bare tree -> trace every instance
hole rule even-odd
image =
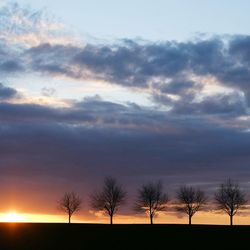
[[[71,223],[71,217],[73,214],[74,213],[80,210],[82,201],[81,200],[79,196],[76,193],[72,192],[66,192],[63,196],[59,202],[59,209],[68,214],[68,222]]]
[[[196,188],[189,186],[191,187],[185,186],[181,186],[177,192],[177,199],[179,204],[178,205],[176,208],[179,212],[183,212],[187,214],[189,219],[189,225],[193,224],[192,223],[192,218],[195,213],[199,211],[206,202],[207,199],[204,192],[199,189],[194,189]]]
[[[122,187],[122,186],[117,183],[116,179],[115,179],[111,177],[107,177],[106,179],[105,177],[104,184],[102,190],[94,192],[90,197],[91,201],[91,207],[96,210],[105,212],[106,214],[110,216],[110,224],[113,224],[113,218],[114,214],[118,211],[119,207],[125,202],[126,193]]]
[[[227,213],[230,217],[230,224],[232,227],[233,223],[233,216],[237,213],[239,209],[243,208],[244,206],[247,202],[245,193],[241,190],[238,184],[229,179],[225,182],[225,183],[221,184],[218,190],[215,194],[215,200],[219,209]]]
[[[134,209],[135,209],[135,211],[148,214],[150,219],[150,224],[153,224],[153,219],[157,213],[157,212],[166,210],[166,207],[168,200],[169,202],[168,195],[163,192],[163,188],[162,183],[159,181],[155,183],[149,183],[144,185],[138,190],[138,194]]]

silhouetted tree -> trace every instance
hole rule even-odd
[[[65,193],[59,202],[59,209],[63,211],[68,214],[68,222],[71,223],[71,217],[73,214],[74,213],[80,210],[82,201],[81,201],[80,197],[75,193],[73,192]]]
[[[195,213],[199,211],[206,202],[207,199],[204,192],[198,189],[196,189],[193,187],[181,186],[179,190],[177,192],[177,199],[179,204],[178,205],[176,208],[179,212],[183,212],[187,214],[189,218],[189,225],[193,224],[192,223],[192,218]]]
[[[148,214],[150,219],[150,224],[153,224],[153,219],[157,213],[157,212],[161,211],[166,210],[166,207],[168,200],[169,202],[168,195],[163,192],[163,188],[162,184],[159,180],[157,183],[149,183],[144,185],[138,190],[138,194],[137,199],[135,203],[135,208],[134,206],[135,211]]]
[[[230,218],[230,224],[232,227],[233,223],[233,216],[237,213],[239,209],[243,208],[243,207],[247,202],[245,193],[241,190],[238,184],[229,179],[225,182],[225,183],[220,186],[218,190],[215,194],[215,200],[218,206],[218,209],[222,210],[228,214]]]
[[[103,184],[102,190],[94,192],[90,197],[91,201],[91,207],[95,210],[104,212],[110,216],[110,224],[113,224],[113,218],[114,214],[118,211],[119,207],[125,202],[126,193],[122,187],[122,186],[117,183],[116,179],[115,179],[111,177],[107,177],[104,181],[104,186]]]

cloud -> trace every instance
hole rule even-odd
[[[42,43],[47,42],[59,44],[67,44],[74,41],[67,33],[65,26],[54,17],[44,10],[34,10],[28,6],[17,4],[19,3],[14,1],[10,1],[0,6],[0,39],[14,46],[19,46],[25,47],[36,46]]]
[[[47,76],[58,77],[62,76],[72,79],[94,81],[99,81],[132,89],[138,92],[145,92],[150,93],[153,101],[177,112],[184,112],[183,106],[188,112],[211,115],[213,111],[217,114],[239,112],[238,116],[247,112],[250,100],[249,82],[250,78],[249,63],[249,55],[250,39],[248,35],[221,36],[182,42],[171,41],[155,42],[141,41],[124,39],[123,41],[103,44],[96,44],[92,43],[80,44],[63,32],[64,26],[44,11],[36,11],[12,2],[0,8],[1,31],[0,44],[0,71],[4,77],[22,73],[29,74],[39,73]],[[199,77],[205,79],[214,78],[217,84],[199,82]],[[224,92],[217,93],[216,88],[225,88]],[[220,108],[211,107],[215,101]],[[210,86],[210,95],[204,90]],[[232,94],[227,94],[229,89]],[[61,42],[63,38],[67,42]],[[235,107],[239,104],[240,108]]]
[[[20,72],[20,73],[24,73],[25,72],[25,68],[21,65],[23,65],[21,54],[22,52],[14,48],[13,48],[0,40],[0,72],[2,77],[5,76],[14,74]]]
[[[152,99],[155,103],[168,107],[170,114],[221,115],[231,115],[232,117],[248,115],[248,89],[246,84],[242,84],[242,81],[232,83],[228,81],[225,75],[230,76],[234,71],[227,68],[223,68],[224,63],[215,67],[212,62],[216,60],[216,63],[227,61],[227,57],[222,54],[237,53],[233,49],[235,40],[229,41],[231,45],[230,49],[226,50],[226,45],[222,46],[222,41],[218,43],[218,38],[214,41],[203,41],[180,43],[150,44],[141,45],[134,42],[112,47],[104,46],[87,46],[82,48],[71,45],[60,45],[42,44],[38,46],[30,48],[24,51],[21,58],[16,59],[16,65],[22,65],[16,68],[14,63],[9,64],[9,69],[0,65],[0,69],[4,70],[9,74],[15,70],[27,72],[38,72],[54,76],[61,75],[73,78],[93,80],[99,79],[114,84],[120,84],[129,88],[135,88],[144,92],[146,88],[151,93]],[[169,55],[178,53],[176,51],[186,57],[181,67],[179,66],[168,68],[168,59],[172,61]],[[198,74],[204,78],[212,76],[217,80],[215,85],[209,82],[205,83],[194,77],[192,76]],[[230,91],[218,92],[212,90],[217,87],[230,87]],[[167,67],[169,70],[163,69],[157,64],[152,62],[162,60],[163,67]],[[136,68],[141,68],[142,76],[137,77],[138,71],[134,70]],[[142,80],[139,85],[134,82],[135,77]],[[212,89],[209,93],[204,92],[207,87]],[[61,117],[55,116],[60,120],[63,115],[67,115],[62,111]],[[237,77],[241,79],[243,75],[241,71]],[[88,54],[88,57],[82,57],[82,53]],[[53,117],[53,109],[50,109],[51,117]],[[208,51],[208,60],[204,60]],[[148,72],[143,68],[144,66],[148,68]],[[236,72],[238,63],[235,62]],[[174,61],[179,60],[177,55]],[[115,120],[109,116],[110,121]],[[123,124],[120,120],[118,124]],[[120,59],[121,64],[117,63]],[[128,68],[124,70],[123,66]],[[15,57],[11,60],[15,61]],[[82,61],[79,61],[79,56]],[[163,60],[166,60],[166,65]]]
[[[247,109],[247,105],[244,96],[243,96],[236,92],[226,94],[216,94],[211,96],[205,97],[199,101],[194,101],[195,98],[193,94],[184,94],[180,100],[174,100],[163,95],[159,94],[154,96],[154,100],[159,103],[172,107],[170,113],[174,114],[191,115],[225,115],[229,116],[236,117],[248,114]]]
[[[6,87],[1,83],[0,84],[0,100],[3,101],[1,100],[6,100],[11,99],[18,96],[18,93],[14,88]]]
[[[119,171],[136,171],[144,167],[146,172],[159,174],[162,170],[170,171],[176,168],[181,168],[184,172],[192,166],[200,169],[199,162],[203,165],[217,165],[217,161],[225,161],[229,158],[235,159],[235,165],[238,157],[248,157],[249,133],[244,132],[236,126],[228,127],[212,122],[208,119],[203,119],[199,117],[185,117],[167,113],[163,111],[156,111],[133,104],[123,105],[106,101],[97,96],[87,98],[80,102],[74,102],[70,108],[54,108],[33,104],[22,104],[0,103],[1,125],[1,135],[5,138],[2,142],[2,146],[6,145],[6,149],[12,150],[21,146],[20,151],[29,159],[30,151],[35,151],[37,155],[45,156],[50,144],[54,151],[59,150],[63,158],[58,158],[60,153],[52,154],[60,164],[70,155],[80,154],[74,161],[84,161],[81,157],[81,151],[88,155],[89,150],[91,151],[90,158],[95,161],[92,157],[96,151],[100,168],[103,163],[103,168],[115,167],[117,162]],[[72,149],[67,153],[68,144]],[[171,162],[168,168],[167,162]],[[124,158],[128,160],[123,162]]]
[[[126,43],[123,45],[108,45],[104,46],[92,45],[87,45],[83,48],[70,46],[53,46],[49,44],[44,44],[31,49],[26,53],[32,58],[34,58],[32,66],[37,70],[42,72],[54,74],[55,73],[77,78],[86,78],[99,79],[110,83],[117,84],[128,87],[136,87],[145,88],[149,86],[149,81],[154,77],[170,77],[176,75],[184,69],[185,69],[185,64],[182,60],[186,61],[185,56],[182,51],[179,51],[175,46],[168,43],[157,45],[147,45],[143,46],[135,43]]]
[[[159,100],[159,96],[164,94],[166,100],[170,95],[174,95],[180,101],[176,105],[189,105],[191,110],[194,106],[193,103],[198,99],[200,95],[205,95],[202,106],[211,97],[211,102],[218,97],[218,101],[222,101],[221,105],[229,105],[224,111],[228,113],[229,109],[234,107],[230,102],[225,101],[228,97],[228,90],[235,93],[230,100],[235,99],[238,95],[238,100],[233,102],[241,103],[244,98],[248,107],[248,102],[249,86],[248,88],[249,73],[248,64],[245,53],[236,48],[243,44],[246,48],[248,37],[232,37],[226,40],[221,37],[217,37],[206,41],[200,40],[191,42],[139,43],[134,41],[107,45],[97,45],[89,44],[82,47],[70,45],[68,46],[60,45],[42,44],[25,51],[25,56],[30,63],[27,67],[34,71],[55,76],[65,76],[70,78],[90,80],[94,81],[99,80],[129,88],[137,89],[137,91],[150,91],[155,100]],[[213,77],[217,82],[215,87],[222,88],[226,88],[224,93],[213,91],[214,85],[211,85],[210,96],[204,91],[204,87],[209,87],[209,83],[205,84],[196,80],[197,76],[206,79]],[[205,110],[211,111],[211,109],[202,109]],[[164,96],[160,97],[164,100]]]
[[[83,178],[97,179],[96,174],[101,177],[105,175],[126,176],[125,181],[133,181],[133,187],[140,180],[151,178],[156,179],[160,177],[168,180],[169,185],[174,182],[180,183],[188,181],[211,181],[223,179],[234,174],[241,175],[244,180],[244,172],[247,171],[249,156],[249,133],[243,132],[236,128],[226,128],[198,118],[169,117],[167,113],[136,109],[131,106],[126,107],[103,101],[88,101],[75,105],[67,110],[55,109],[19,104],[0,104],[0,111],[1,116],[0,129],[1,140],[0,145],[0,166],[7,174],[13,172],[19,176],[56,176],[61,178],[79,181]],[[175,176],[182,172],[181,178],[178,182]],[[6,170],[5,166],[9,166]]]
[[[56,89],[48,87],[43,87],[41,90],[42,95],[49,97],[53,96],[56,92]]]
[[[71,65],[72,56],[76,54],[79,48],[69,45],[70,46],[56,45],[54,46],[50,44],[46,43],[47,44],[42,44],[36,47],[33,47],[27,50],[24,55],[30,63],[26,66],[35,72],[39,72],[47,74],[56,75],[64,75],[68,77],[75,78],[80,78],[84,74],[75,69],[74,65]]]
[[[187,92],[191,92],[194,90],[200,90],[202,89],[202,85],[198,83],[191,80],[185,79],[187,78],[183,78],[179,77],[181,78],[176,78],[176,79],[164,82],[155,82],[154,84],[154,88],[164,94],[183,95],[187,94]]]
[[[170,132],[174,131],[171,127],[171,121],[160,112],[155,112],[151,109],[141,107],[133,103],[129,103],[125,105],[103,100],[98,96],[84,98],[84,101],[77,102],[73,102],[70,107],[60,108],[62,107],[55,108],[48,106],[31,103],[32,104],[24,103],[12,103],[0,102],[0,112],[2,121],[9,123],[47,123],[63,124],[69,126],[80,126],[103,128],[108,128],[140,130],[142,129],[146,131],[161,131],[162,123],[165,122],[164,129],[165,131],[169,126]]]
[[[235,36],[231,41],[229,49],[231,55],[235,56],[237,60],[244,62],[245,64],[250,65],[249,59],[250,57],[250,37],[241,35],[242,36]]]
[[[55,69],[61,69],[56,72],[72,76],[72,71],[67,71],[65,65],[72,69],[71,65],[73,64],[74,68],[78,70],[77,78],[81,76],[86,77],[86,72],[88,72],[90,77],[129,87],[139,87],[143,88],[148,87],[151,82],[155,79],[164,80],[169,79],[175,80],[175,77],[179,77],[188,73],[192,72],[203,75],[212,73],[216,71],[220,62],[224,63],[221,50],[223,49],[222,42],[217,40],[194,42],[180,43],[175,42],[155,43],[140,44],[135,42],[128,43],[126,40],[123,44],[99,45],[93,45],[89,44],[83,47],[65,46],[54,46],[47,43],[31,49],[26,52],[35,58],[34,65],[37,70],[44,70],[43,65],[47,65],[46,61],[49,57],[51,64],[51,71],[48,67],[47,72],[54,73]],[[39,59],[37,64],[36,56]]]
[[[21,71],[22,69],[21,65],[16,61],[12,60],[6,60],[8,61],[3,61],[0,65],[0,67],[1,71],[11,73],[9,72],[14,72]]]

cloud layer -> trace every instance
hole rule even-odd
[[[0,70],[6,74],[20,73],[24,72],[37,73],[53,77],[62,76],[75,79],[93,81],[102,81],[110,84],[114,84],[138,91],[150,92],[154,102],[167,106],[177,112],[198,113],[235,113],[244,114],[248,113],[249,99],[249,91],[248,82],[250,77],[247,47],[250,41],[249,37],[238,36],[229,38],[226,42],[221,38],[214,38],[207,41],[200,41],[181,43],[173,42],[140,44],[135,41],[125,41],[120,44],[112,45],[87,45],[83,47],[79,47],[72,45],[52,45],[48,43],[26,49],[13,56],[12,50],[7,48],[0,66]],[[218,93],[218,88],[225,90]],[[185,105],[186,110],[181,108]]]

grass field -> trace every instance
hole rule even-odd
[[[161,249],[222,249],[231,248],[239,249],[241,248],[248,249],[250,234],[250,226],[235,226],[231,227],[227,226],[187,225],[113,225],[87,224],[63,224],[13,223],[0,223],[0,250],[16,249],[20,250],[57,249],[81,250],[85,249],[89,250],[94,249],[150,249],[154,250]]]

